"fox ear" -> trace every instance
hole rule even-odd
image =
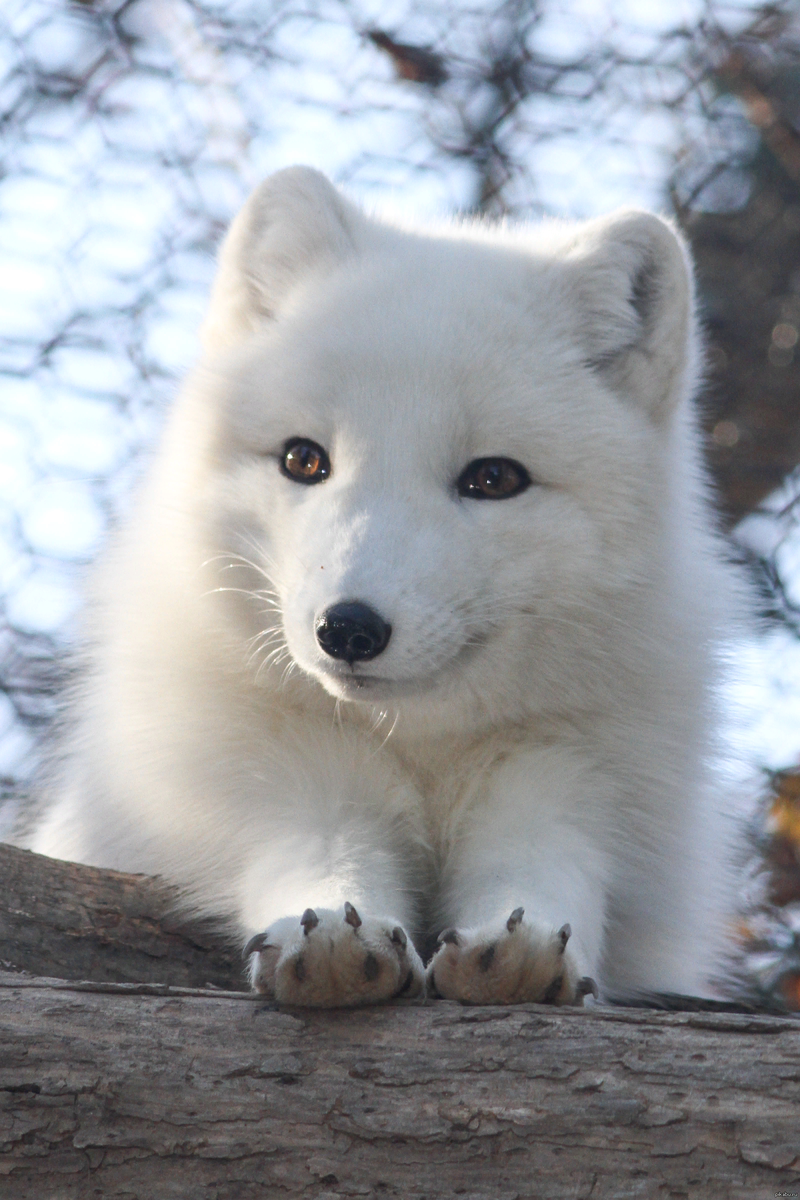
[[[667,222],[647,212],[624,211],[585,225],[566,254],[579,313],[579,330],[589,363],[611,388],[646,408],[656,420],[666,418],[685,394],[693,366],[694,353],[693,290],[690,260],[682,240]]]
[[[322,173],[307,167],[294,167],[273,174],[254,190],[233,222],[221,247],[208,315],[203,327],[203,344],[208,351],[224,350],[241,341],[278,314],[295,286],[312,274],[325,272],[355,251],[355,232],[365,220],[359,211],[342,196]]]

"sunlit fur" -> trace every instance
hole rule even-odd
[[[132,519],[109,551],[87,619],[87,673],[75,704],[74,727],[49,786],[55,800],[32,844],[45,853],[174,879],[200,911],[228,915],[247,936],[312,907],[336,912],[348,899],[364,914],[403,926],[417,943],[446,926],[502,930],[511,910],[523,905],[532,929],[572,928],[570,970],[596,977],[605,991],[707,992],[731,905],[726,859],[733,836],[713,771],[715,640],[731,623],[737,583],[711,530],[690,403],[697,369],[691,279],[684,247],[669,225],[643,212],[622,212],[593,222],[493,228],[472,222],[431,230],[395,227],[362,214],[311,169],[295,168],[267,179],[235,221],[222,250],[201,360],[176,403]],[[366,602],[393,626],[386,651],[352,668],[324,653],[314,638],[314,617],[341,599]],[[526,466],[534,484],[517,497],[481,501],[457,495],[456,481],[468,462],[482,456],[506,456]],[[288,479],[278,468],[283,445],[295,435],[315,440],[331,456],[331,478],[310,487]]]

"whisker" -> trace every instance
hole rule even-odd
[[[280,611],[281,607],[276,593],[273,598],[273,594],[261,589],[257,590],[240,588],[229,586],[218,586],[218,587],[210,589],[203,593],[203,596],[226,592],[242,594],[261,603],[266,603],[267,606]]]
[[[272,667],[277,667],[286,659],[290,659],[289,666],[294,665],[288,647],[280,646],[268,654],[259,666],[253,679],[257,683],[263,671]]]
[[[281,643],[268,652],[263,659],[259,670],[264,667],[270,665],[276,665],[285,658],[290,657],[290,653],[285,643]]]
[[[223,561],[225,565],[220,570],[225,571],[246,567],[262,577],[269,586],[263,589],[259,589],[259,594],[279,599],[274,580],[269,573],[269,569],[277,574],[274,562],[266,556],[268,560],[267,568],[237,552],[229,551],[216,554],[204,561],[203,566],[208,566],[216,562]],[[257,556],[264,554],[254,542],[253,547]]]
[[[259,643],[266,645],[269,641],[284,638],[284,632],[281,625],[272,625],[261,630],[247,641],[248,648],[253,647],[257,647]]]
[[[397,726],[399,720],[400,714],[399,710],[396,710],[394,719],[386,735],[378,748],[377,753],[383,751],[394,732]],[[382,720],[388,717],[388,712],[384,712],[382,715]]]
[[[297,665],[293,658],[290,655],[290,660],[283,672],[280,681],[279,686],[282,690],[287,683],[293,672],[297,669]]]
[[[252,668],[253,664],[258,661],[260,655],[267,651],[270,643],[267,643],[257,648],[248,655],[246,662],[247,668]],[[286,649],[284,644],[281,642],[267,654],[266,653],[257,670],[257,676],[263,667],[267,662],[270,656],[279,651]]]

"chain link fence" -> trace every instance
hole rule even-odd
[[[177,383],[195,353],[195,338],[222,232],[252,185],[271,171],[298,161],[319,166],[362,201],[427,214],[476,211],[495,216],[588,215],[633,202],[674,212],[693,244],[709,341],[709,376],[702,412],[723,515],[757,578],[769,627],[752,655],[764,685],[755,707],[763,716],[745,732],[746,755],[769,771],[777,798],[756,831],[771,872],[767,907],[749,921],[758,989],[800,1008],[800,789],[791,768],[800,749],[800,612],[800,539],[797,535],[800,447],[800,23],[794,3],[728,4],[687,0],[667,6],[596,0],[487,0],[483,3],[249,0],[223,4],[182,0],[7,0],[0,15],[0,479],[0,788],[0,827],[8,831],[65,681],[83,573],[126,503]]]

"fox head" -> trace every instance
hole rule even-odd
[[[603,682],[603,662],[621,638],[636,641],[630,613],[658,567],[669,488],[665,481],[693,372],[692,286],[684,247],[667,222],[630,210],[591,222],[501,229],[468,222],[420,234],[363,215],[318,172],[295,167],[271,177],[256,190],[234,222],[223,246],[205,330],[205,359],[191,391],[195,421],[204,428],[203,473],[194,498],[220,589],[230,584],[238,599],[228,617],[239,626],[255,679],[269,687],[288,672],[339,700],[425,712],[431,704],[450,708],[461,720],[514,720],[538,709],[579,707]]]

